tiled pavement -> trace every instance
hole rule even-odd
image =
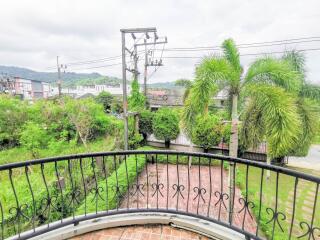
[[[193,213],[227,222],[228,218],[228,213],[227,209],[229,204],[226,194],[228,193],[228,172],[219,166],[202,166],[194,165],[190,168],[186,165],[182,165],[148,164],[146,169],[144,169],[130,189],[130,194],[124,196],[119,208],[146,208],[173,209],[185,212]],[[92,239],[170,239],[174,240],[183,239],[208,239],[196,234],[180,230],[177,230],[167,226],[149,227],[145,226],[143,227],[122,227],[111,229],[107,229],[96,232],[90,233],[75,239],[83,239],[87,240]],[[255,234],[257,225],[253,215],[251,215],[249,208],[244,207],[244,199],[237,187],[235,193],[234,208],[233,225]],[[184,234],[189,237],[181,237]],[[170,232],[173,235],[165,234]],[[223,180],[221,184],[221,177]]]
[[[208,240],[208,238],[195,233],[180,229],[164,225],[159,225],[155,226],[151,225],[145,225],[147,226],[142,226],[120,227],[107,229],[93,232],[82,235],[72,238],[72,240]]]
[[[175,165],[169,164],[167,169],[167,164],[148,164],[148,168],[143,171],[140,175],[137,182],[132,186],[140,185],[141,192],[133,188],[130,192],[135,194],[130,194],[125,197],[121,204],[121,208],[138,208],[168,208],[202,215],[227,222],[228,218],[228,210],[229,201],[224,193],[229,194],[228,181],[228,171],[222,170],[220,166],[202,166],[194,165],[190,168],[186,165]],[[248,207],[244,208],[244,202],[238,187],[235,192],[234,209],[233,224],[252,233],[256,233],[256,222]],[[221,197],[221,190],[222,188],[223,201]],[[179,184],[181,191],[177,190]],[[221,185],[221,174],[223,180]]]

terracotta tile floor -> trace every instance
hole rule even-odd
[[[107,229],[93,232],[85,234],[72,238],[72,240],[208,240],[209,238],[200,235],[192,232],[164,225],[159,225],[155,226],[151,225],[142,226],[120,227]]]
[[[221,172],[221,168],[217,166],[200,166],[200,171],[198,165],[193,165],[190,170],[187,165],[175,165],[169,164],[167,170],[167,165],[163,164],[148,164],[148,169],[145,169],[140,175],[137,182],[132,186],[140,185],[140,191],[136,191],[134,188],[130,190],[131,194],[127,194],[122,201],[120,208],[147,208],[145,207],[162,209],[166,208],[179,210],[185,212],[193,213],[206,216],[226,222],[228,221],[228,210],[229,201],[224,193],[229,193],[228,182],[228,171],[224,170]],[[241,192],[239,188],[236,188],[235,193],[234,207],[233,224],[250,232],[255,234],[257,224],[249,208],[244,208]],[[223,195],[223,202],[220,198],[221,187]],[[177,185],[180,185],[180,191],[177,191]],[[223,175],[222,187],[221,184],[221,174]],[[158,191],[156,185],[158,185]],[[201,188],[201,194],[199,191]]]

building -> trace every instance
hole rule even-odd
[[[162,89],[158,88],[160,89],[148,89],[148,93],[147,96],[151,109],[157,109],[163,106],[183,106],[183,97],[185,89],[184,88],[176,89]],[[218,108],[221,108],[225,106],[228,99],[228,94],[227,90],[220,90],[215,97],[213,97],[214,106]]]
[[[0,83],[0,92],[4,92],[12,95],[16,95],[21,97],[21,99],[28,100],[32,100],[44,98],[48,98],[51,94],[51,88],[49,83],[47,82],[37,80],[21,78],[19,77],[6,76],[1,78]]]
[[[84,95],[90,94],[94,96],[96,96],[103,91],[108,92],[115,96],[121,96],[123,91],[123,85],[121,84],[111,85],[106,84],[102,85],[86,85],[76,86],[76,88],[62,88],[62,94],[68,95],[74,97],[74,98],[78,98]],[[56,87],[52,90],[53,95],[58,95],[58,88]],[[127,89],[128,94],[131,90],[131,88],[128,84]]]

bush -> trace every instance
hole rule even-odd
[[[103,92],[100,92],[98,96],[95,98],[96,102],[102,104],[104,108],[104,110],[107,114],[108,113],[111,111],[111,107],[113,100],[113,95],[110,93],[105,91],[101,91]]]
[[[23,127],[23,129],[21,133],[20,141],[21,145],[31,152],[32,156],[37,159],[39,152],[40,149],[46,147],[46,146],[48,142],[48,137],[46,131],[39,124],[31,122],[27,122]]]
[[[152,123],[153,125],[153,119],[154,115],[153,112],[152,112],[148,110],[145,110],[140,113],[139,124],[139,131],[142,135],[145,143],[148,135],[153,133],[153,128]]]
[[[164,140],[165,142],[166,147],[169,148],[170,146],[170,140],[172,140],[176,139],[180,131],[179,128],[179,121],[178,114],[174,111],[172,109],[166,108],[160,108],[156,113],[154,117],[153,124],[153,131],[156,138],[160,140]]]
[[[145,101],[146,101],[145,97],[140,91],[139,83],[138,82],[136,78],[132,83],[131,86],[131,93],[129,97],[128,98],[128,106],[130,110],[135,111],[140,111],[145,108]]]
[[[19,136],[21,128],[27,119],[27,104],[22,101],[9,96],[0,94],[0,146],[7,146],[11,147],[17,145],[19,142]]]
[[[220,143],[222,136],[222,131],[223,127],[220,118],[214,115],[206,115],[208,116],[199,117],[196,121],[192,134],[192,141],[203,148],[205,152],[207,152],[209,148],[216,146]]]

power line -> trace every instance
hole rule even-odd
[[[254,53],[240,54],[240,56],[248,56],[261,55],[278,54],[283,54],[287,52],[288,51],[275,51],[273,52],[266,52]],[[197,59],[205,57],[203,56],[166,56],[161,58],[171,58],[176,59],[174,58],[180,59],[178,58],[187,59]],[[301,52],[312,51],[316,51],[320,50],[320,48],[312,48],[308,49],[296,49],[296,51]]]
[[[263,47],[290,44],[301,43],[316,42],[320,41],[320,37],[306,37],[302,38],[296,38],[280,40],[249,43],[245,43],[235,45],[239,48],[240,48]],[[73,62],[66,63],[66,65],[88,65],[101,62],[104,62],[116,60],[121,58],[121,54],[116,56],[108,57],[96,59]],[[201,51],[210,50],[221,49],[221,46],[197,46],[195,47],[187,47],[171,48],[167,48],[163,51],[189,51],[194,50]],[[155,51],[159,51],[163,49],[161,49],[155,49]],[[54,67],[50,67],[46,69],[52,69],[56,67]],[[139,53],[140,53],[144,51],[139,51]],[[139,40],[141,39],[143,35],[142,35]]]

